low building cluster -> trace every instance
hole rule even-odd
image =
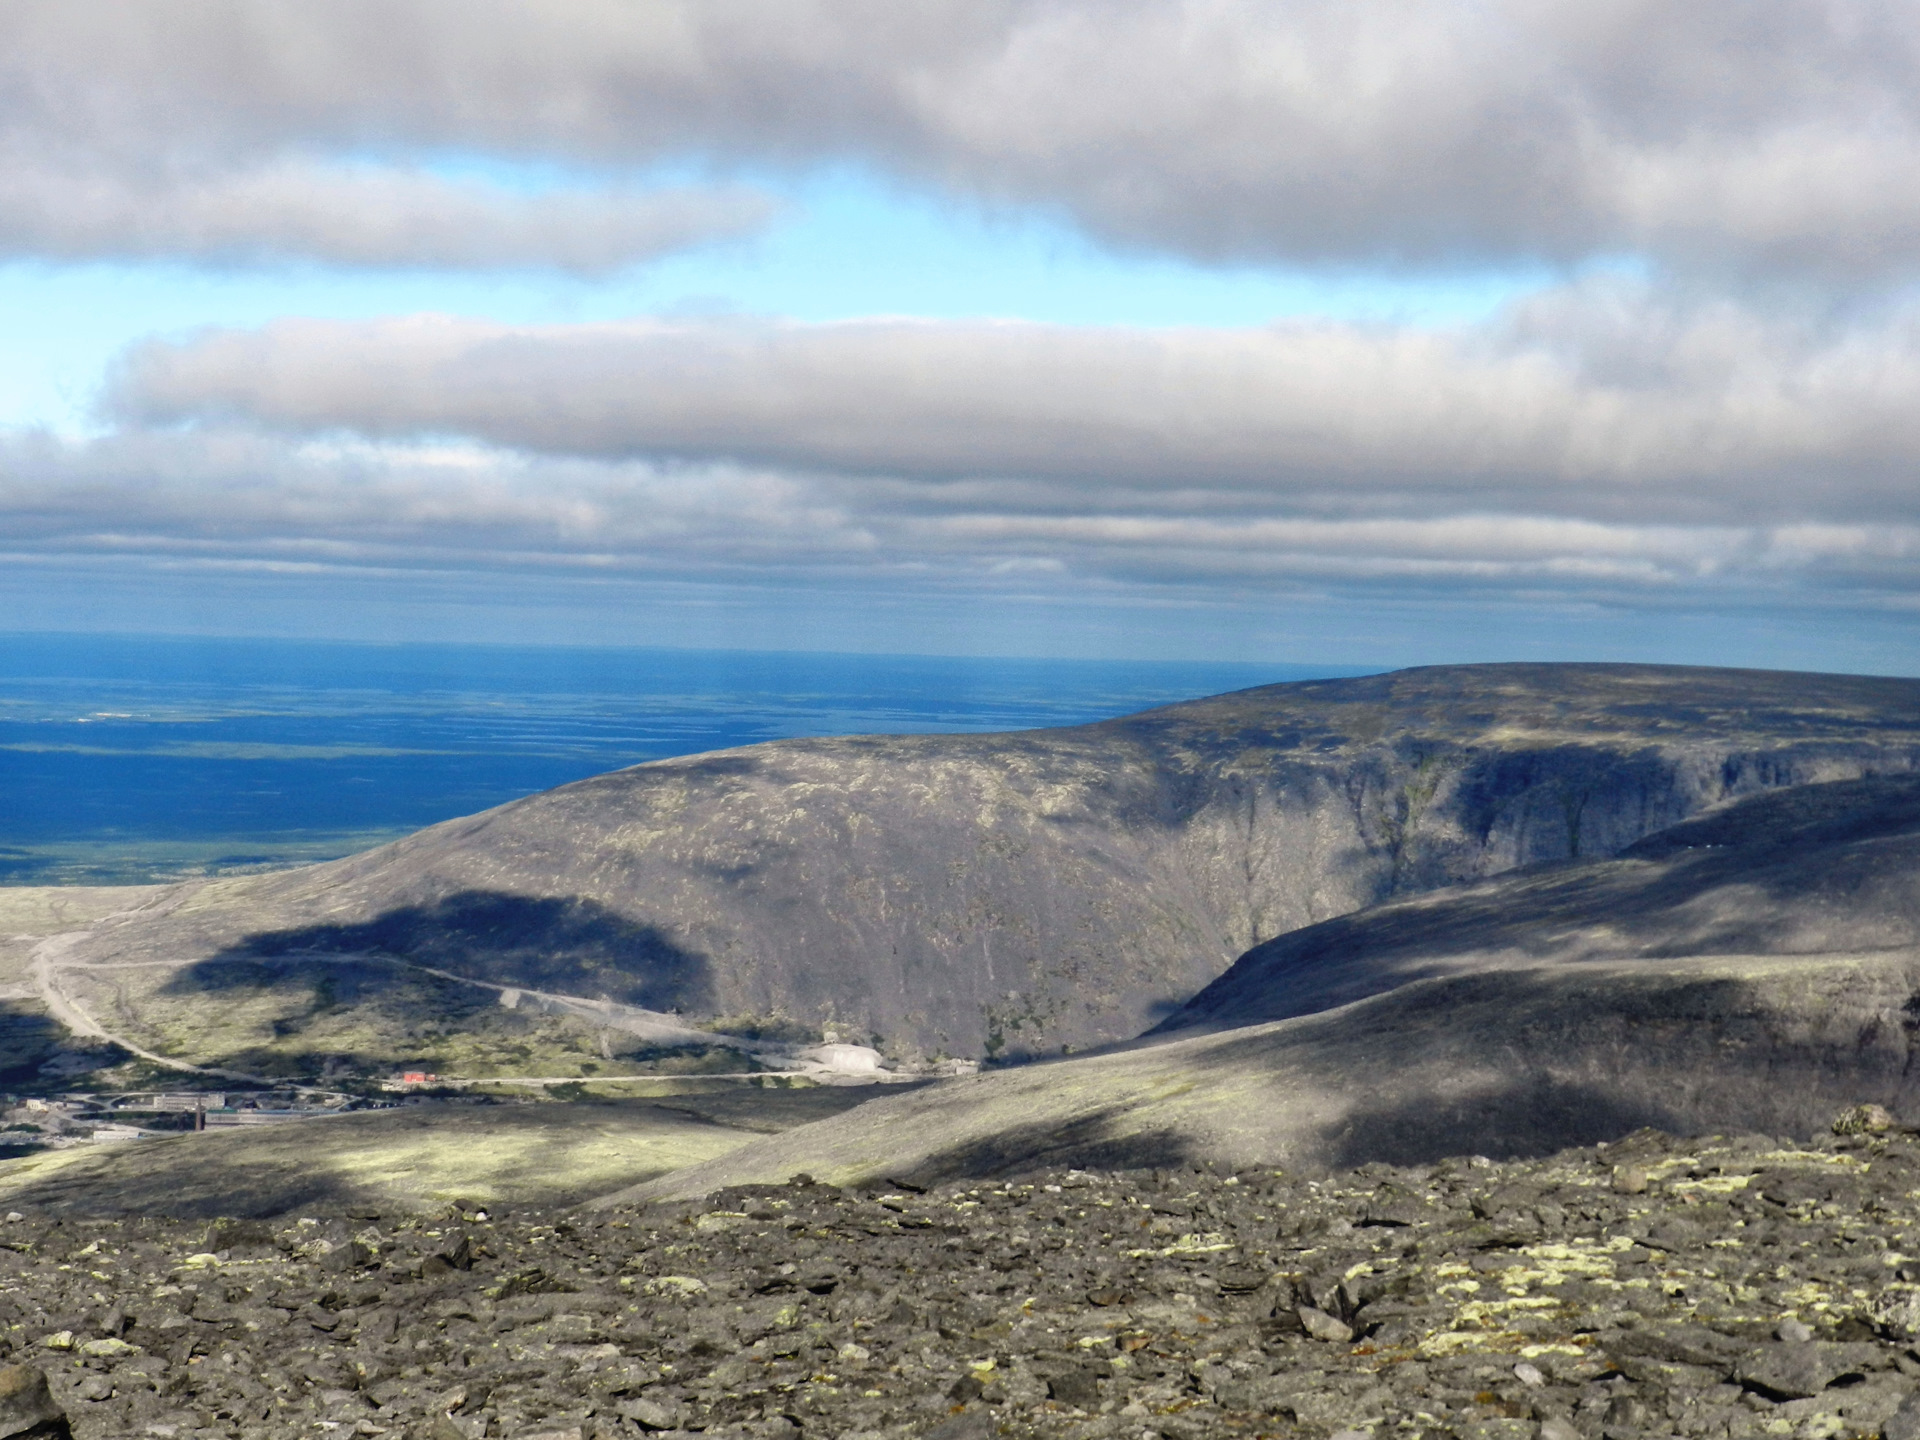
[[[59,1149],[78,1145],[159,1137],[183,1131],[274,1123],[344,1113],[370,1103],[346,1094],[302,1090],[247,1092],[193,1091],[161,1092],[72,1092],[46,1096],[0,1095],[0,1146],[16,1154],[28,1149]]]

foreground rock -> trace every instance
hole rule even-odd
[[[504,1015],[488,994],[453,1014],[416,967],[753,1027],[776,1019],[879,1047],[895,1058],[1043,1055],[1132,1037],[1193,995],[1256,942],[1384,899],[1572,856],[1608,855],[1725,799],[1769,788],[1913,769],[1920,754],[1920,681],[1637,666],[1441,667],[1370,678],[1267,687],[1092,726],[1000,736],[924,736],[785,742],[643,766],[561,788],[330,866],[195,886],[61,947],[52,978],[109,1032],[172,1057],[245,1070],[332,1053],[380,1067],[446,1053],[445,1032]]]
[[[44,1372],[30,1365],[0,1367],[0,1436],[12,1440],[69,1440],[71,1432],[65,1415],[53,1398]]]
[[[324,1214],[273,1225],[21,1217],[0,1226],[6,1358],[44,1371],[77,1436],[278,1437],[307,1433],[515,1437],[866,1437],[1380,1435],[1544,1437],[1916,1434],[1920,1313],[1920,1147],[1899,1133],[1833,1135],[1812,1146],[1764,1135],[1684,1141],[1644,1131],[1613,1144],[1517,1163],[1460,1158],[1414,1168],[1377,1165],[1318,1179],[1260,1171],[1046,1172],[1003,1184],[848,1192],[806,1182],[726,1190],[693,1204],[507,1216],[456,1205],[437,1218]]]

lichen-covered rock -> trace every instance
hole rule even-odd
[[[1876,1104],[1864,1104],[1851,1107],[1837,1116],[1832,1125],[1832,1132],[1839,1135],[1882,1134],[1896,1125],[1895,1117],[1883,1106]]]
[[[1920,1435],[1920,1362],[1913,1335],[1888,1321],[1920,1229],[1913,1184],[1920,1143],[1903,1133],[1792,1140],[1640,1134],[1532,1160],[1458,1159],[1312,1175],[1185,1165],[1123,1172],[1056,1170],[916,1189],[799,1183],[728,1188],[691,1203],[574,1211],[281,1218],[245,1254],[204,1252],[205,1223],[33,1214],[0,1227],[0,1348],[43,1369],[79,1440],[149,1434],[196,1440],[273,1440],[304,1433],[600,1440],[700,1434],[716,1440],[791,1440],[811,1434],[913,1440],[932,1434],[1090,1440],[1118,1437],[1540,1436]],[[331,1272],[314,1238],[339,1226],[371,1256],[360,1271]],[[1619,1164],[1647,1172],[1642,1193],[1614,1189]],[[470,1269],[432,1263],[464,1246]]]

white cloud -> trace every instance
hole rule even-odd
[[[903,587],[1113,587],[1182,597],[1315,592],[1625,598],[1657,608],[1718,596],[1864,596],[1894,606],[1920,595],[1920,309],[1920,11],[1894,0],[1782,0],[1766,6],[1705,6],[1673,0],[1295,0],[574,0],[559,6],[495,0],[18,0],[0,9],[0,254],[441,267],[550,266],[591,274],[767,225],[771,202],[745,183],[851,163],[950,197],[1068,217],[1101,243],[1215,261],[1423,267],[1636,258],[1647,280],[1560,284],[1485,324],[1451,330],[1309,322],[1212,331],[869,318],[828,325],[739,319],[525,327],[445,317],[283,322],[137,347],[113,378],[104,437],[0,436],[0,527],[14,556],[293,570],[886,579]],[[666,171],[710,179],[668,191],[641,182]],[[539,195],[495,181],[508,172],[548,177]]]
[[[746,236],[764,229],[778,209],[770,197],[741,187],[526,195],[475,182],[455,182],[417,171],[279,160],[246,170],[202,169],[128,175],[102,170],[70,172],[17,156],[0,162],[0,252],[68,260],[176,257],[212,262],[316,261],[341,265],[461,268],[548,267],[592,275],[690,247]]]
[[[853,161],[980,200],[1064,211],[1103,240],[1215,259],[1444,263],[1640,251],[1679,265],[1870,284],[1913,274],[1920,249],[1920,13],[1902,0],[1781,0],[1762,6],[1635,0],[1599,6],[1577,0],[1294,0],[928,0],[908,7],[869,0],[349,0],[177,0],[13,0],[0,14],[0,152],[135,195],[117,176],[157,175],[162,215],[295,160],[470,154],[561,164],[584,178],[686,158],[761,168]],[[32,195],[0,225],[18,235],[42,229]],[[285,210],[267,215],[266,250],[293,245]],[[315,254],[333,255],[316,224]]]
[[[844,514],[788,477],[729,469],[667,474],[645,466],[523,461],[470,448],[289,443],[253,434],[215,431],[182,436],[130,433],[77,443],[42,434],[9,436],[0,447],[0,525],[11,547],[25,552],[193,554],[226,559],[299,558],[340,565],[428,565],[587,568],[609,565],[806,564],[865,543]]]
[[[1195,595],[1318,589],[1610,598],[1681,606],[1732,593],[1873,595],[1886,604],[1918,589],[1920,326],[1898,307],[1852,324],[1752,311],[1718,300],[1678,306],[1642,286],[1589,284],[1538,296],[1486,325],[1447,332],[1313,323],[1213,332],[884,320],[813,325],[733,319],[525,328],[431,316],[363,323],[295,321],[142,346],[126,358],[111,398],[122,432],[77,451],[44,441],[35,473],[112,478],[107,493],[149,471],[178,481],[151,524],[173,543],[251,554],[330,546],[336,562],[561,568],[690,575],[890,575],[905,584],[1097,584],[1181,588]],[[117,498],[82,513],[139,513]]]
[[[1009,508],[1154,507],[1190,512],[1265,504],[1329,516],[1512,510],[1607,519],[1788,522],[1909,511],[1920,452],[1920,329],[1905,311],[1856,328],[1764,317],[1722,303],[1675,310],[1636,288],[1589,286],[1538,299],[1487,327],[1453,332],[1308,322],[1226,332],[880,320],[817,325],[732,320],[522,327],[428,316],[373,322],[294,321],[143,346],[128,357],[113,395],[117,413],[151,423],[205,420],[393,439],[447,433],[529,453],[765,467],[788,472],[870,477],[903,487],[897,504]]]
[[[891,482],[743,467],[530,457],[463,445],[306,441],[212,427],[174,433],[130,432],[83,442],[17,435],[0,444],[0,528],[14,562],[113,556],[128,565],[316,573],[620,576],[697,581],[860,581],[922,594],[956,586],[991,593],[1037,585],[1182,592],[1199,599],[1241,593],[1437,591],[1676,604],[1737,590],[1788,605],[1838,589],[1894,601],[1917,592],[1911,560],[1920,552],[1920,524],[1641,523],[1486,509],[1385,517],[1290,514],[1285,495],[1240,495],[1235,513],[1208,515],[1112,506],[1097,488],[1081,492],[1077,508],[987,507],[968,494],[952,505],[923,493],[906,505]]]

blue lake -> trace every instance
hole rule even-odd
[[[0,634],[0,884],[125,883],[261,869],[347,854],[432,823],[627,764],[780,738],[860,733],[977,732],[1078,724],[1179,700],[1278,681],[1369,673],[1365,667],[1084,661],[725,651],[627,650]]]

